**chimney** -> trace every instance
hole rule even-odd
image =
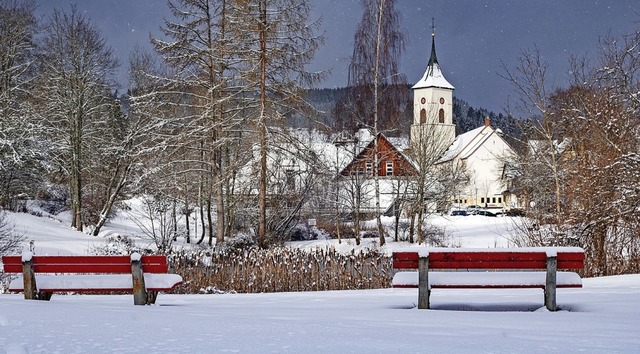
[[[491,125],[491,121],[489,117],[486,117],[484,121],[485,128],[486,127],[487,127]]]

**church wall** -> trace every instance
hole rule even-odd
[[[457,199],[462,201],[467,200],[466,205],[479,205],[482,207],[497,207],[501,208],[507,206],[505,199],[502,193],[505,189],[505,185],[502,179],[502,173],[505,157],[511,152],[511,148],[496,134],[492,134],[476,151],[464,160],[471,178],[468,185]]]

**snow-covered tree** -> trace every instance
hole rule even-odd
[[[90,165],[87,159],[92,151],[100,147],[102,134],[109,128],[106,123],[114,102],[111,95],[114,73],[118,63],[111,49],[105,42],[99,30],[73,6],[68,12],[54,11],[44,30],[42,44],[38,57],[38,66],[39,74],[34,94],[37,107],[37,114],[50,148],[50,161],[68,183],[70,192],[72,220],[71,225],[79,230],[83,230],[83,175]]]
[[[37,31],[37,22],[34,14],[35,4],[31,2],[21,2],[2,0],[0,4],[0,206],[6,208],[15,208],[16,198],[26,193],[31,195],[37,191],[42,179],[42,150],[37,137],[37,129],[34,129],[29,91],[35,74],[34,60],[36,47],[35,38]]]

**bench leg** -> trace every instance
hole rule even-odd
[[[550,311],[557,311],[556,296],[557,274],[557,256],[547,256],[547,268],[545,290],[544,288],[545,296],[545,304],[546,308]]]
[[[419,258],[418,279],[418,309],[430,309],[430,290],[428,278],[428,265],[429,263],[428,256]]]
[[[51,298],[53,294],[52,292],[37,292],[37,299],[40,300],[49,301]]]
[[[33,271],[32,264],[32,260],[22,261],[23,275],[23,280],[24,298],[28,300],[29,299],[38,299],[37,285],[35,275]]]
[[[148,304],[148,295],[147,293],[142,270],[141,260],[131,260],[132,277],[132,281],[134,301],[134,305],[144,305]]]
[[[158,291],[147,291],[147,304],[155,304],[158,295]]]

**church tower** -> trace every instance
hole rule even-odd
[[[426,70],[422,77],[412,88],[414,95],[414,104],[413,123],[411,127],[411,145],[421,143],[421,144],[438,142],[438,145],[443,144],[446,148],[455,140],[455,128],[452,115],[453,93],[454,87],[444,78],[437,59],[435,47],[435,28],[432,26],[432,46],[430,56]]]

